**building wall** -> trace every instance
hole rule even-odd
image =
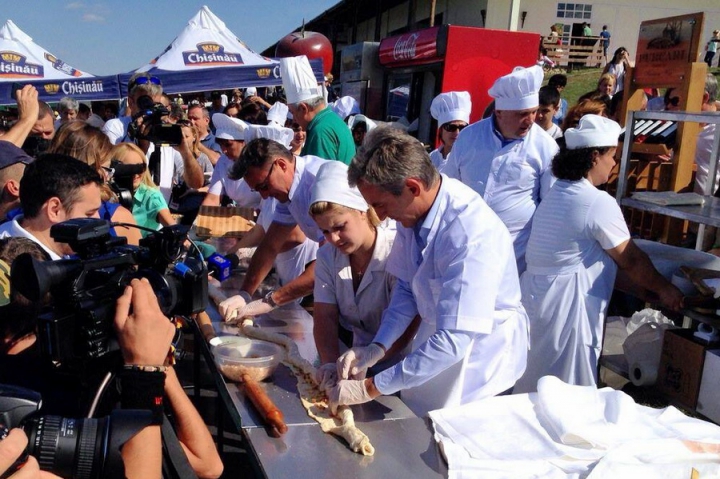
[[[517,28],[522,31],[535,31],[545,35],[549,34],[551,25],[558,22],[565,23],[589,21],[594,35],[599,34],[605,24],[612,35],[610,46],[611,52],[622,45],[628,50],[633,61],[635,57],[639,28],[641,21],[700,12],[705,12],[704,30],[701,36],[702,42],[699,61],[704,58],[703,46],[714,29],[720,28],[720,0],[684,0],[680,2],[661,2],[657,0],[615,0],[603,1],[579,0],[582,5],[591,5],[590,19],[562,18],[557,17],[558,3],[568,3],[549,0],[521,0],[520,10],[527,12],[524,28]],[[509,4],[510,0],[497,0]]]

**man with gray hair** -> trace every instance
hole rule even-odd
[[[69,122],[74,120],[78,118],[79,106],[79,102],[71,97],[63,97],[58,104],[58,110],[60,117],[55,123],[55,129],[59,128],[61,124]]]
[[[300,56],[280,59],[280,66],[288,107],[293,116],[294,121],[306,131],[306,140],[301,152],[302,156],[313,155],[321,158],[340,161],[348,165],[355,153],[355,144],[351,133],[346,124],[328,108],[322,93],[322,89],[318,85],[306,56]]]
[[[401,391],[401,397],[416,414],[423,415],[434,409],[454,406],[509,392],[526,367],[527,347],[527,316],[520,300],[521,294],[512,242],[508,229],[477,193],[459,181],[438,173],[421,143],[406,133],[385,127],[369,132],[348,170],[349,185],[356,185],[369,205],[373,207],[380,218],[389,217],[398,222],[397,235],[386,269],[398,278],[389,307],[384,312],[380,328],[370,346],[351,349],[338,359],[339,382],[329,393],[330,407],[364,403],[382,395]],[[412,352],[398,364],[370,378],[362,379],[366,370],[374,365],[400,336],[418,314],[422,322],[412,344]]]
[[[220,146],[216,142],[215,136],[210,130],[210,122],[211,122],[209,110],[202,105],[196,104],[189,107],[187,113],[187,117],[190,123],[198,130],[199,142],[198,146],[201,152],[205,154],[213,165],[216,165],[222,153]]]
[[[189,148],[184,142],[176,146],[157,146],[160,150],[159,168],[155,169],[151,159],[156,146],[147,140],[131,137],[129,125],[134,121],[141,128],[142,116],[137,103],[140,98],[144,96],[148,97],[156,104],[161,102],[163,91],[160,79],[145,72],[140,72],[133,75],[128,82],[128,106],[131,115],[112,119],[106,122],[102,129],[114,145],[124,142],[135,142],[145,153],[148,158],[149,168],[157,175],[157,183],[166,201],[169,201],[173,186],[183,181],[191,188],[199,188],[203,186],[204,178],[202,169]]]

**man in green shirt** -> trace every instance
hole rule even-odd
[[[309,63],[305,56],[281,59],[281,74],[289,108],[295,122],[307,131],[306,140],[300,155],[313,155],[321,158],[340,161],[348,165],[355,154],[355,147],[352,135],[348,127],[339,116],[329,109],[322,94],[321,88],[317,83]]]
[[[589,24],[586,22],[584,22],[583,25],[583,36],[586,37],[591,37],[592,35],[592,31]]]

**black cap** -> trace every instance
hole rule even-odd
[[[22,163],[26,165],[31,163],[34,159],[14,144],[4,140],[0,140],[0,170],[18,163]]]

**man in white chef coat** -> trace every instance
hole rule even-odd
[[[525,369],[527,352],[527,316],[521,304],[519,282],[510,233],[498,217],[476,193],[461,183],[438,173],[420,142],[405,133],[389,128],[377,128],[369,133],[349,167],[349,183],[357,186],[369,205],[373,206],[380,217],[390,217],[398,223],[396,239],[387,264],[388,271],[399,279],[372,345],[353,348],[338,359],[340,381],[329,393],[331,409],[336,410],[337,406],[364,403],[382,395],[401,391],[401,397],[416,414],[423,415],[434,409],[457,405],[508,392]],[[404,331],[416,315],[421,316],[421,324],[412,345],[412,353],[392,368],[366,379],[344,379],[364,377],[364,371],[376,363]]]
[[[558,151],[558,144],[540,127],[534,123],[539,104],[538,92],[543,80],[542,68],[534,66],[529,68],[516,67],[513,72],[498,79],[487,93],[495,99],[495,111],[492,116],[471,125],[463,130],[453,146],[452,154],[443,171],[449,177],[458,179],[476,191],[502,220],[512,236],[519,273],[525,270],[524,254],[531,227],[531,219],[536,207],[554,182],[550,169],[551,160]]]

